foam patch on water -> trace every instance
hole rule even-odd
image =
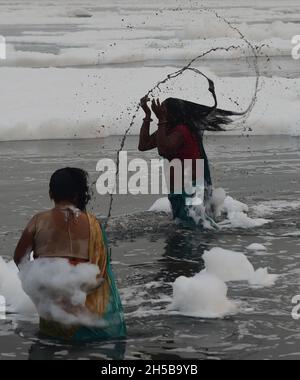
[[[188,316],[211,319],[212,318],[222,318],[226,316],[237,312],[237,308],[236,304],[228,299],[227,295],[228,289],[225,283],[220,279],[214,275],[203,272],[193,277],[189,278],[183,276],[178,278],[173,285],[173,301],[170,307],[171,310],[175,310],[184,315]]]
[[[249,208],[247,205],[226,195],[225,190],[221,188],[213,189],[212,200],[211,200],[214,210],[214,216],[215,220],[219,220],[218,226],[222,229],[233,228],[242,228],[244,229],[260,227],[272,221],[261,218],[252,218],[248,216]],[[148,211],[153,212],[161,212],[170,213],[172,212],[169,200],[165,197],[157,200]],[[195,222],[198,223],[202,212],[197,212],[197,207],[195,206],[190,211],[190,216],[194,218]],[[210,229],[211,225],[207,220],[203,220],[203,227]]]
[[[122,135],[131,122],[137,98],[144,94],[159,81],[174,71],[173,67],[153,68],[144,67],[123,69],[117,68],[90,69],[86,70],[68,68],[64,70],[50,68],[46,69],[0,68],[0,81],[5,90],[0,95],[2,110],[0,128],[0,141],[14,140],[64,139],[105,137],[111,135]],[[254,109],[244,125],[237,122],[230,127],[228,134],[243,135],[246,127],[251,126],[250,135],[300,135],[299,112],[298,106],[299,100],[298,92],[300,79],[264,78],[263,85],[258,94],[258,99]],[[204,70],[214,82],[218,90],[220,107],[240,111],[248,107],[252,97],[256,78],[220,78]],[[210,105],[211,99],[203,80],[188,72],[170,83],[171,91],[164,87],[159,95],[163,99],[173,96]],[[141,112],[129,133],[135,135],[139,134],[143,116]],[[82,51],[81,60],[88,58],[89,53]],[[239,107],[233,106],[230,97],[239,103]],[[125,88],[128,96],[124,97],[120,88]],[[14,104],[21,104],[17,113]],[[74,58],[66,56],[66,60]],[[114,104],[118,104],[117,112]]]
[[[172,212],[170,203],[168,197],[164,197],[159,199],[150,207],[149,212],[161,212],[170,213]]]
[[[274,285],[278,275],[270,275],[267,268],[260,268],[255,271],[253,266],[244,254],[219,248],[214,248],[204,253],[203,258],[205,262],[205,269],[198,274],[190,278],[182,276],[176,279],[173,285],[173,300],[169,308],[178,312],[183,315],[204,318],[223,318],[228,315],[234,314],[238,312],[238,304],[228,298],[228,288],[226,284],[228,282],[247,281],[251,287],[269,287]]]
[[[206,272],[214,275],[226,282],[237,281],[247,281],[251,285],[261,287],[266,287],[273,286],[278,276],[269,274],[267,268],[260,268],[256,270],[244,254],[220,248],[213,248],[213,249],[204,253],[203,258],[205,262]]]
[[[256,243],[254,243],[250,245],[247,248],[248,250],[253,251],[267,251],[267,249],[264,245]]]
[[[37,27],[9,36],[9,42],[17,45],[26,44],[29,49],[32,45],[51,45],[61,49],[58,54],[38,53],[34,51],[21,51],[9,54],[4,64],[10,64],[22,66],[32,65],[42,67],[54,65],[73,65],[81,61],[81,65],[91,65],[155,61],[164,66],[164,61],[188,60],[198,55],[199,51],[204,51],[215,47],[229,45],[242,45],[242,48],[228,53],[221,51],[213,53],[212,58],[231,59],[253,55],[251,49],[239,39],[239,34],[211,12],[204,10],[205,7],[213,7],[212,2],[208,1],[197,4],[181,4],[178,10],[178,1],[168,0],[167,4],[149,2],[145,0],[135,1],[131,4],[123,1],[119,5],[107,4],[91,1],[87,9],[76,4],[64,6],[62,1],[42,9],[32,4],[25,9],[18,4],[10,7],[1,6],[0,23],[14,25],[35,24],[44,25],[47,31],[39,32]],[[244,10],[229,3],[227,16],[241,31],[249,41],[265,45],[261,51],[269,56],[290,55],[291,47],[291,36],[298,35],[298,26],[297,22],[291,22],[291,13],[278,15],[278,11],[269,9],[260,9],[259,13],[249,10],[247,18]],[[50,25],[66,25],[65,30],[61,30],[57,36],[51,27],[51,31],[45,26]],[[73,47],[73,60],[63,58],[67,46]],[[81,48],[90,49],[89,59],[84,59]],[[295,21],[299,20],[299,15],[293,13]],[[31,61],[25,58],[31,55]],[[286,17],[289,22],[284,22]]]
[[[236,37],[229,39],[222,38],[201,40],[184,40],[178,45],[178,41],[167,39],[173,36],[167,31],[160,32],[143,30],[135,32],[135,38],[132,38],[132,31],[124,30],[103,30],[101,34],[97,31],[89,31],[68,33],[61,37],[59,41],[61,48],[58,54],[30,51],[15,50],[14,45],[8,45],[7,49],[9,53],[8,58],[0,65],[7,67],[35,67],[39,68],[56,67],[66,68],[75,66],[90,67],[118,64],[127,65],[152,61],[163,66],[165,61],[174,62],[190,60],[198,56],[200,52],[223,46],[243,46],[228,52],[220,50],[210,55],[214,59],[226,60],[250,57],[254,54],[249,47]],[[290,53],[291,47],[290,40],[270,39],[267,46],[262,47],[260,55],[266,54],[270,57],[275,56],[284,56]],[[59,40],[55,34],[48,36],[34,34],[30,36],[13,36],[8,39],[14,44],[22,43],[31,44],[54,44]],[[115,40],[123,35],[123,40],[118,42],[118,49],[111,49],[111,41]],[[86,44],[87,39],[95,40],[97,45],[102,44],[101,55],[99,49],[91,44]],[[72,48],[63,48],[63,46],[72,46]],[[158,35],[162,40],[155,39]],[[102,41],[106,35],[107,41]]]
[[[76,266],[72,265],[65,259],[39,259],[34,261],[22,263],[20,273],[21,282],[24,290],[32,300],[36,307],[40,316],[46,319],[54,320],[61,323],[73,325],[76,324],[88,326],[103,326],[103,321],[99,321],[86,310],[85,305],[88,289],[92,289],[96,287],[97,283],[97,275],[99,275],[99,268],[89,263],[84,263]]]
[[[5,297],[6,303],[6,307],[8,312],[21,314],[26,315],[32,315],[36,314],[36,309],[34,305],[30,299],[25,293],[22,288],[21,282],[18,273],[18,269],[13,261],[6,263],[1,256],[0,259],[0,294]]]
[[[68,261],[64,259],[45,259],[23,262],[20,267],[20,273],[13,261],[6,263],[0,256],[0,294],[5,297],[7,310],[9,312],[29,316],[33,316],[37,314],[42,317],[50,319],[66,324],[79,324],[89,326],[104,326],[103,321],[97,319],[86,311],[85,304],[88,291],[97,285],[96,277],[99,273],[99,267],[88,263],[75,266],[70,265]]]
[[[271,221],[266,219],[260,218],[252,218],[248,216],[249,207],[245,204],[236,200],[229,196],[226,196],[226,192],[221,188],[213,190],[212,202],[215,207],[216,211],[216,216],[217,218],[225,215],[226,219],[222,221],[219,225],[223,228],[242,228],[246,229],[259,227],[271,222]]]

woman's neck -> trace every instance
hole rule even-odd
[[[72,207],[76,207],[74,203],[67,201],[62,201],[58,202],[55,202],[55,208],[59,208]]]

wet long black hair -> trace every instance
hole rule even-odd
[[[73,203],[76,207],[82,211],[85,211],[88,204],[91,198],[89,186],[88,182],[89,178],[88,173],[82,169],[76,168],[67,167],[56,171],[51,177],[49,186],[50,194],[51,198],[56,202],[67,201]]]
[[[242,115],[242,113],[237,113],[235,112],[222,110],[217,108],[217,99],[216,97],[213,83],[210,83],[210,88],[209,90],[213,95],[215,102],[215,106],[211,107],[175,98],[169,98],[164,101],[168,115],[168,121],[171,127],[173,128],[179,125],[186,125],[196,137],[205,163],[205,178],[206,188],[212,187],[212,181],[208,158],[203,143],[203,135],[205,131],[225,131],[224,126],[231,124],[233,121],[230,116]]]
[[[205,130],[210,131],[225,131],[224,127],[234,121],[229,117],[231,116],[238,115],[238,113],[222,110],[214,107],[210,107],[180,99],[174,98],[169,98],[164,101],[167,109],[171,126],[174,127],[182,124],[188,126],[194,134],[202,136]]]

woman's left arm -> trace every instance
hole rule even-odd
[[[29,255],[32,251],[34,247],[34,236],[35,218],[33,218],[29,223],[23,232],[15,250],[14,257],[14,262],[18,267],[26,255]]]

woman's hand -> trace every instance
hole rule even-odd
[[[165,104],[160,105],[160,101],[158,98],[157,101],[153,100],[152,103],[152,109],[153,111],[160,123],[163,123],[168,121],[168,117],[167,109],[165,105]]]
[[[150,100],[147,95],[141,99],[140,104],[145,113],[145,114],[147,118],[151,118],[151,110],[149,106],[148,107],[148,103]]]

